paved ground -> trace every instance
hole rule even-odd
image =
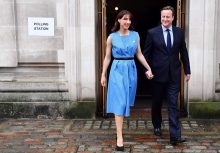
[[[75,153],[109,153],[114,152],[115,144],[115,122],[111,119],[81,120],[69,120],[59,119],[55,120],[47,119],[6,119],[0,121],[0,153]],[[131,153],[156,152],[165,153],[179,152],[188,153],[220,153],[220,120],[195,120],[183,119],[181,120],[182,130],[182,134],[188,141],[181,145],[173,147],[169,144],[168,123],[165,119],[163,123],[163,135],[160,139],[152,134],[152,125],[150,120],[136,119],[128,119],[125,121],[124,128],[124,137],[126,152]]]

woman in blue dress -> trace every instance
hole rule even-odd
[[[119,12],[116,18],[115,23],[112,29],[112,33],[108,36],[107,40],[106,49],[106,53],[103,64],[103,69],[101,79],[101,83],[104,88],[107,84],[106,73],[111,60],[111,55],[113,56],[113,60],[110,71],[108,84],[107,97],[107,113],[113,113],[115,116],[116,127],[117,139],[116,151],[124,151],[122,131],[123,125],[123,121],[124,117],[130,115],[130,106],[134,105],[137,83],[137,73],[134,58],[135,54],[140,63],[146,68],[146,75],[148,79],[152,79],[153,75],[150,67],[142,54],[140,46],[140,41],[138,33],[132,30],[132,15],[128,10],[123,10]]]

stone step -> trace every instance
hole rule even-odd
[[[0,68],[0,73],[23,73],[27,72],[25,73],[38,72],[45,72],[50,73],[51,71],[51,73],[55,72],[64,73],[65,71],[66,70],[62,67],[17,67],[13,68]]]
[[[20,91],[22,92],[0,92],[0,102],[37,102],[54,101],[68,101],[69,99],[68,92],[47,92],[24,92]]]
[[[60,80],[64,80],[65,76],[65,71],[64,67],[56,64],[51,66],[47,64],[48,65],[40,65],[36,64],[30,65],[30,64],[23,66],[20,64],[18,67],[14,68],[0,68],[0,81],[25,81],[26,79],[27,83],[29,80],[34,81],[43,80],[47,81],[51,80],[53,81]]]
[[[46,119],[44,118],[51,118],[56,119],[57,117],[66,118],[88,118],[93,119],[95,118],[96,108],[96,103],[91,101],[85,102],[79,102],[81,103],[70,101],[37,101],[33,102],[31,101],[19,102],[14,101],[10,102],[0,102],[0,122],[2,118],[25,118],[29,117],[33,118],[34,117]]]
[[[65,74],[64,73],[56,72],[29,72],[31,73],[26,72],[24,73],[0,73],[0,81],[25,81],[26,79],[27,83],[29,81],[39,81],[37,80],[42,81],[40,80],[45,81],[43,80],[48,81],[55,81],[64,80],[65,76]]]
[[[22,76],[27,77],[33,76],[31,77],[39,76],[44,77],[42,76],[47,77],[51,77],[58,76],[56,77],[60,76],[64,76],[64,72],[56,72],[46,71],[44,72],[18,72],[14,73],[16,72],[12,73],[9,72],[5,73],[1,73],[1,76],[9,77],[11,76],[18,77]]]
[[[43,119],[50,117],[55,118],[59,116],[63,116],[64,110],[62,109],[66,108],[66,104],[68,107],[69,102],[67,101],[43,101],[45,102],[39,101],[34,101],[36,102],[31,101],[21,102],[13,101],[11,102],[0,102],[0,116],[8,118],[18,118],[23,117],[21,118],[32,117],[30,118],[35,117],[45,118]]]
[[[23,82],[22,81],[18,82],[0,82],[0,92],[32,92],[30,91],[37,92],[56,92],[54,91],[66,92],[68,91],[67,82],[46,82],[44,79],[44,82],[33,82],[33,79],[31,79],[31,82],[26,82],[27,80]]]

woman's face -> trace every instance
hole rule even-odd
[[[118,19],[118,21],[120,25],[120,29],[123,28],[121,29],[128,30],[131,24],[131,22],[130,15],[126,14],[128,15],[125,14],[121,19]]]

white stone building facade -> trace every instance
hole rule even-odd
[[[53,112],[54,108],[57,113],[62,115],[65,109],[73,105],[77,107],[78,104],[92,104],[90,109],[95,115],[97,102],[100,96],[99,65],[99,35],[98,16],[99,14],[97,0],[0,0],[0,14],[1,18],[0,23],[0,101],[0,109],[4,110],[2,114],[7,116],[7,111],[11,110],[15,113],[19,107],[14,105],[28,105],[27,110],[32,113],[20,113],[21,116],[37,114],[43,114],[46,112]],[[210,113],[209,109],[220,117],[219,111],[220,107],[220,54],[220,2],[217,0],[186,0],[185,26],[187,47],[188,47],[192,73],[192,77],[189,83],[184,85],[185,100],[188,116],[197,117],[197,111],[203,111],[206,117],[213,117]],[[54,18],[54,36],[34,36],[29,34],[28,27],[28,17],[43,18]]]

